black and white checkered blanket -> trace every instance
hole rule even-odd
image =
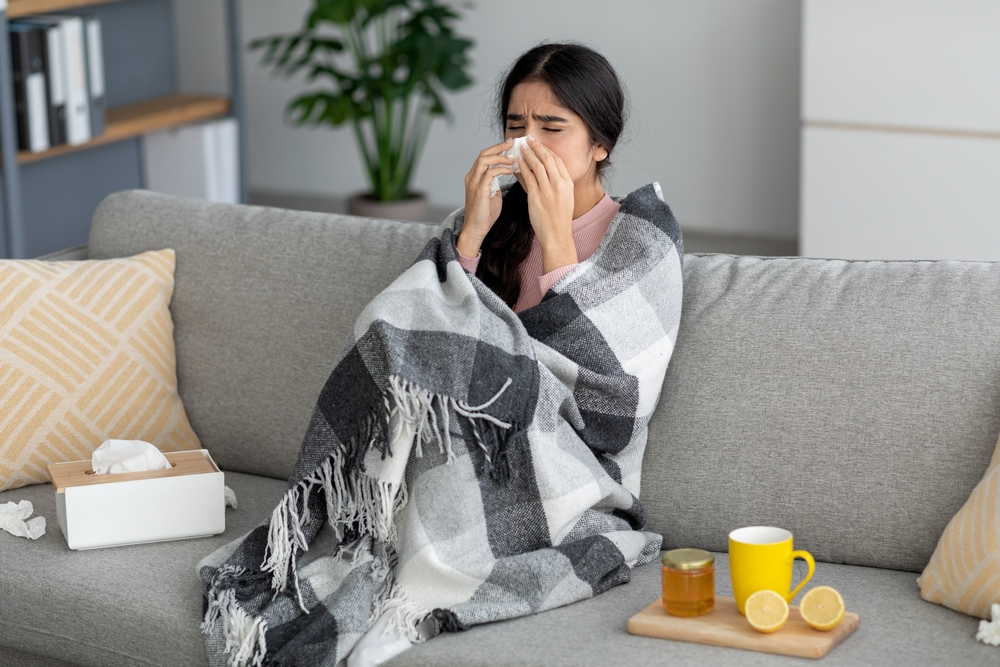
[[[630,569],[656,558],[662,537],[644,531],[644,510],[637,497],[648,421],[656,405],[678,329],[682,301],[681,232],[655,183],[626,196],[597,252],[561,279],[537,306],[518,314],[458,264],[454,241],[463,219],[460,211],[448,219],[414,264],[365,308],[319,398],[287,492],[267,522],[198,565],[205,585],[204,631],[212,665],[332,665],[343,659],[376,619],[389,614],[389,628],[412,639],[543,611],[595,595],[630,580]]]

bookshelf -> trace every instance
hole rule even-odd
[[[7,13],[9,18],[22,18],[28,16],[76,9],[105,3],[116,2],[122,0],[9,0]]]
[[[227,116],[236,117],[239,127],[240,200],[246,202],[245,141],[238,0],[226,0],[230,69],[230,96],[177,92],[172,26],[163,25],[172,15],[172,0],[0,0],[0,168],[2,172],[2,233],[0,237],[0,257],[23,258],[85,242],[90,212],[103,196],[116,189],[142,186],[140,136],[151,132]],[[106,13],[99,18],[106,23],[104,46],[106,67],[119,67],[120,73],[106,72],[109,89],[105,133],[79,145],[60,145],[41,152],[17,151],[8,20],[48,13],[82,10]],[[169,37],[160,39],[159,50],[150,35],[163,35],[165,27]],[[52,225],[51,231],[35,228],[39,222]],[[113,89],[116,78],[120,83],[116,103]],[[61,244],[53,239],[68,238]]]
[[[112,108],[107,111],[105,133],[83,144],[77,145],[64,144],[42,152],[19,151],[17,156],[18,164],[25,164],[81,150],[140,136],[150,132],[225,116],[230,112],[230,99],[225,96],[212,96],[179,93]]]

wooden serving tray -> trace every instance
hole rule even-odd
[[[714,610],[706,615],[691,617],[678,617],[667,614],[660,598],[627,621],[627,629],[630,634],[640,635],[817,659],[825,655],[860,625],[859,615],[848,611],[839,625],[831,631],[817,631],[806,624],[799,614],[797,605],[790,605],[789,617],[784,627],[773,634],[760,633],[753,629],[738,611],[733,598],[716,596]]]
[[[220,472],[200,450],[185,451],[164,453],[165,458],[172,464],[172,468],[159,470],[101,475],[95,475],[90,460],[55,463],[49,463],[47,467],[52,483],[58,493],[64,492],[66,488],[71,487],[178,476]]]

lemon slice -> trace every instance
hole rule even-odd
[[[802,619],[815,630],[828,631],[838,626],[844,617],[846,609],[842,598],[838,591],[829,586],[818,586],[807,592],[801,600],[799,609]]]
[[[772,633],[784,626],[789,616],[789,607],[784,598],[776,592],[769,590],[761,590],[754,593],[746,600],[744,609],[746,618],[752,627],[756,630],[763,633]]]

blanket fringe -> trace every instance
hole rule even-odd
[[[392,396],[394,404],[390,411],[390,416],[398,414],[402,417],[393,436],[398,438],[404,421],[413,426],[416,433],[415,446],[415,456],[422,457],[422,443],[437,442],[440,453],[446,454],[448,464],[454,462],[455,457],[452,446],[450,427],[450,410],[465,418],[471,425],[475,440],[484,455],[487,471],[493,471],[498,463],[496,447],[488,446],[484,440],[481,425],[489,429],[489,425],[498,429],[509,431],[513,424],[495,417],[484,411],[499,399],[514,382],[509,377],[494,396],[484,403],[475,406],[443,394],[435,394],[397,376],[389,376],[389,392]]]
[[[221,581],[242,574],[236,568],[221,568],[208,594],[208,607],[200,628],[203,634],[209,634],[215,625],[221,621],[221,632],[225,642],[224,651],[231,667],[262,667],[267,652],[265,636],[267,625],[262,617],[252,617],[238,605],[235,588],[221,586]]]
[[[264,561],[261,568],[263,572],[271,572],[272,578],[271,587],[277,592],[284,592],[287,588],[289,571],[291,572],[295,586],[297,603],[302,610],[307,613],[295,573],[294,563],[298,551],[307,551],[309,547],[308,542],[302,530],[311,517],[308,508],[308,500],[310,492],[315,483],[308,478],[289,489],[273,511],[268,528],[268,537]]]
[[[366,474],[363,457],[370,451],[381,451],[383,457],[393,455],[391,444],[404,435],[403,424],[412,427],[414,455],[423,457],[423,446],[435,444],[450,464],[455,460],[450,429],[450,410],[466,419],[485,458],[485,469],[505,479],[506,460],[502,445],[512,434],[513,425],[488,414],[485,410],[498,400],[514,382],[509,378],[492,398],[480,405],[475,405],[424,389],[396,375],[391,375],[382,402],[359,424],[359,432],[351,442],[337,448],[308,476],[289,489],[272,513],[262,571],[271,573],[271,588],[277,592],[284,592],[292,580],[300,608],[306,613],[294,568],[297,554],[308,550],[309,546],[303,528],[310,520],[309,499],[314,490],[322,488],[326,502],[327,519],[339,542],[354,541],[363,536],[370,536],[380,543],[394,544],[396,537],[395,515],[409,502],[405,480],[382,480]],[[397,415],[395,432],[389,434],[388,426]],[[492,434],[490,445],[483,433]]]
[[[394,634],[405,637],[414,643],[420,643],[429,639],[419,632],[418,627],[426,619],[432,615],[430,611],[425,609],[406,597],[398,583],[393,580],[386,596],[373,615],[374,620],[380,617],[385,613],[391,613],[389,622],[385,630],[385,634]]]

